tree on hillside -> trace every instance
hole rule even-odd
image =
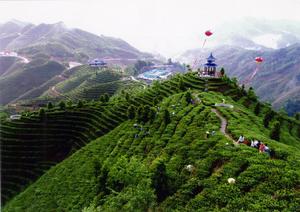
[[[241,87],[241,93],[240,91],[241,95],[241,96],[245,96],[247,93],[245,89],[245,87],[244,83]]]
[[[295,117],[296,120],[300,120],[300,112],[299,112],[297,113],[296,113],[294,117]]]
[[[77,104],[78,109],[79,108],[83,107],[83,103],[80,99]]]
[[[266,114],[263,121],[264,126],[267,128],[269,127],[269,123],[273,118],[275,114],[275,113],[271,108]]]
[[[191,91],[187,91],[185,94],[185,99],[188,104],[190,104],[192,101],[192,96],[190,92]]]
[[[138,74],[142,73],[142,69],[147,66],[151,66],[155,64],[150,61],[148,61],[138,60],[134,65],[134,75],[138,75]]]
[[[106,93],[105,92],[104,97],[105,102],[108,102],[109,100],[109,95],[110,94]]]
[[[136,117],[138,122],[141,122],[143,119],[143,105],[139,107],[138,108],[136,112]]]
[[[149,105],[145,105],[143,108],[142,115],[142,119],[145,124],[149,119],[150,106]]]
[[[225,73],[225,71],[223,67],[222,67],[220,71],[221,76],[223,77]]]
[[[54,107],[51,101],[49,103],[48,101],[47,107],[48,109],[52,109]]]
[[[46,111],[42,108],[40,108],[39,113],[39,117],[42,119],[44,119],[46,115],[45,112]]]
[[[149,119],[151,123],[153,122],[156,116],[156,112],[155,108],[151,107],[149,113]]]
[[[129,101],[130,100],[130,96],[126,91],[125,96],[126,101]]]
[[[166,109],[163,111],[163,120],[165,124],[166,125],[170,123],[171,122],[170,115],[169,111]]]
[[[154,173],[152,179],[152,185],[155,190],[156,196],[157,196],[157,200],[159,203],[163,201],[169,195],[168,184],[168,179],[166,171],[166,167],[164,163],[161,161],[159,161],[156,165],[154,169]]]
[[[67,105],[68,107],[72,107],[73,104],[71,100],[69,100],[68,102],[67,100]]]
[[[188,71],[191,72],[192,70],[190,65],[186,65]]]
[[[136,113],[135,108],[133,105],[130,105],[128,108],[127,113],[127,117],[130,119],[134,119],[135,117],[135,111]]]
[[[271,139],[273,139],[279,141],[280,137],[280,131],[281,125],[280,127],[280,122],[276,121],[274,125],[270,135]]]
[[[249,99],[255,102],[257,101],[257,97],[255,93],[253,88],[251,86],[248,91],[247,95]]]
[[[104,95],[101,95],[99,99],[101,102],[105,102],[105,98]]]
[[[65,110],[66,106],[65,102],[64,101],[60,101],[58,105],[60,109],[61,110]]]
[[[261,110],[261,106],[260,102],[257,102],[256,106],[255,104],[255,107],[254,111],[255,115],[259,115],[259,114]]]
[[[179,89],[183,91],[185,90],[185,85],[181,77],[179,80]]]

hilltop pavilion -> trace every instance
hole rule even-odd
[[[204,70],[203,75],[214,76],[212,77],[216,76],[216,72],[217,64],[215,62],[216,58],[212,55],[212,52],[209,57],[207,59],[207,63],[204,64]]]

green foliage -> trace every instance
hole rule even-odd
[[[104,95],[104,101],[107,102],[109,101],[109,95],[110,94],[106,93]]]
[[[143,68],[147,66],[151,66],[154,65],[151,61],[147,61],[139,60],[134,64],[134,68],[135,70],[134,75],[138,75],[138,74],[142,73]]]
[[[60,101],[58,105],[60,109],[61,110],[65,110],[66,109],[66,105],[64,101]]]
[[[248,98],[252,101],[256,102],[257,101],[257,97],[252,87],[250,87],[247,94]]]
[[[79,108],[83,107],[83,103],[80,99],[77,104],[78,109]]]
[[[157,198],[157,202],[159,203],[163,201],[169,194],[168,181],[168,177],[166,171],[166,167],[163,161],[159,160],[155,162],[154,167],[154,172],[152,178],[152,185],[155,190],[155,191]]]
[[[54,107],[51,101],[49,103],[48,101],[47,107],[48,109],[52,109]]]
[[[257,102],[255,106],[254,111],[255,115],[259,116],[258,115],[260,114],[261,108],[261,103],[259,102]]]
[[[179,82],[179,89],[183,91],[185,90],[185,86],[183,81],[180,77]]]
[[[146,89],[136,90],[130,94],[130,103],[119,96],[112,97],[106,104],[87,104],[79,108],[72,107],[62,111],[47,111],[47,121],[39,125],[36,118],[37,112],[28,115],[25,122],[10,122],[3,126],[5,150],[17,145],[15,152],[24,144],[36,158],[38,162],[42,161],[35,149],[41,150],[43,160],[45,155],[61,155],[60,145],[66,146],[65,151],[71,148],[75,149],[72,155],[65,156],[64,160],[52,167],[22,192],[6,203],[3,211],[83,211],[234,211],[238,210],[251,211],[295,211],[299,204],[297,187],[300,179],[299,148],[300,139],[296,136],[299,125],[294,119],[282,116],[281,121],[280,138],[278,143],[269,138],[270,130],[263,127],[263,117],[254,115],[252,104],[249,109],[243,106],[240,101],[233,100],[240,92],[222,79],[207,79],[208,92],[202,92],[204,81],[191,73],[158,83]],[[267,143],[274,152],[272,159],[265,153],[258,153],[257,149],[242,145],[234,145],[231,139],[225,136],[219,131],[221,122],[212,109],[218,110],[227,120],[227,131],[235,140],[241,133],[248,139],[257,139]],[[191,94],[201,99],[195,104],[186,104],[186,93],[178,89],[179,78],[183,81]],[[136,121],[128,119],[128,111],[133,106],[137,108],[138,127]],[[3,159],[14,158],[10,162],[27,159],[19,156],[20,152],[9,158],[9,151],[5,151]],[[233,109],[221,107],[215,107],[214,103],[222,102],[224,98],[226,103],[234,105]],[[274,117],[279,118],[276,112],[269,121],[270,126],[275,126]],[[205,140],[206,130],[217,132]],[[228,184],[227,179],[231,177],[237,180],[235,184]],[[28,165],[15,173],[27,173]],[[265,113],[266,107],[262,105],[260,115]],[[55,147],[52,152],[45,151],[52,145]],[[53,137],[45,142],[45,135]],[[5,191],[12,190],[5,183]],[[37,164],[28,164],[41,169]],[[23,137],[25,129],[29,134]],[[192,166],[192,170],[187,169],[188,164]],[[9,179],[9,172],[4,172]],[[83,147],[75,152],[78,146]],[[71,142],[73,146],[67,146]]]
[[[225,74],[225,69],[222,67],[220,71],[221,76],[223,77]]]
[[[127,110],[127,117],[130,119],[134,119],[135,117],[135,112],[136,114],[135,107],[132,105],[130,105]]]
[[[151,123],[155,120],[156,115],[156,111],[155,108],[151,107],[149,113],[149,119]]]
[[[143,113],[144,109],[143,111],[143,106],[139,106],[136,112],[136,117],[138,122],[142,122],[143,118]]]
[[[299,112],[295,114],[295,119],[299,121],[300,119],[300,112]]]
[[[273,119],[275,114],[273,110],[270,109],[266,114],[263,120],[264,127],[268,128],[269,126],[269,122]]]
[[[125,99],[126,101],[130,101],[130,97],[129,93],[125,93]]]
[[[42,108],[40,108],[39,112],[39,116],[41,119],[45,118],[45,116],[46,114],[44,109]]]
[[[60,75],[65,68],[60,64],[56,62],[52,61],[44,61],[34,60],[27,64],[18,71],[16,71],[9,75],[5,77],[0,77],[0,85],[1,95],[0,104],[6,104],[18,98],[24,94],[35,88],[40,86],[56,75]],[[45,91],[50,87],[45,87],[47,88],[43,88],[43,91]]]
[[[165,125],[167,125],[171,122],[170,115],[169,111],[166,109],[163,111],[163,121]]]
[[[280,122],[276,121],[278,122],[275,122],[272,130],[270,136],[272,139],[279,141],[280,139],[280,131],[281,125],[280,127]]]
[[[190,92],[191,91],[187,91],[185,94],[185,99],[188,104],[190,104],[192,100],[192,96]]]
[[[101,95],[99,99],[101,102],[105,102],[105,98],[104,95]]]
[[[73,103],[70,99],[68,102],[67,100],[67,105],[68,107],[72,107]]]

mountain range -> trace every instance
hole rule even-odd
[[[43,24],[35,25],[14,20],[0,25],[0,51],[3,50],[15,51],[30,58],[35,58],[36,55],[42,54],[47,55],[57,60],[64,61],[73,61],[85,62],[89,59],[96,58],[102,58],[106,57],[110,58],[133,59],[152,57],[150,54],[141,52],[126,42],[120,39],[102,35],[100,36],[75,28],[67,28],[63,22],[59,22],[54,24]]]

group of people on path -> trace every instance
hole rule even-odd
[[[246,146],[250,146],[254,148],[257,148],[260,153],[265,153],[269,155],[270,156],[272,156],[274,152],[274,151],[271,150],[268,146],[268,144],[264,144],[264,143],[260,141],[255,139],[250,141],[245,139],[246,138],[242,135],[241,134],[237,142],[237,143],[242,144],[242,143],[248,145]]]

